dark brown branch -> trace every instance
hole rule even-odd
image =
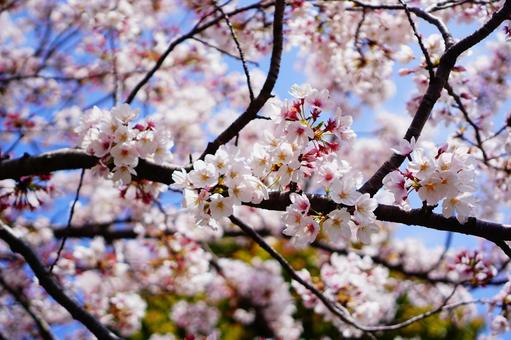
[[[262,89],[258,95],[248,106],[245,112],[239,116],[236,120],[213,141],[209,143],[201,156],[201,160],[208,154],[214,154],[221,145],[225,144],[235,137],[249,122],[256,118],[258,113],[267,101],[272,95],[271,93],[277,80],[280,67],[283,44],[283,20],[285,5],[285,0],[277,0],[275,4],[275,9],[273,27],[273,44],[270,65],[268,73]]]
[[[511,240],[511,227],[506,225],[477,219],[475,218],[469,218],[467,222],[461,223],[454,217],[447,218],[442,215],[429,212],[423,209],[414,209],[406,211],[394,206],[379,204],[375,211],[377,219],[381,221],[400,223],[410,226],[416,225],[438,230],[448,231],[481,237],[493,242],[495,239],[504,240]],[[271,210],[284,211],[291,203],[288,193],[271,192],[268,200],[263,201],[259,204],[252,204],[252,206],[264,209]],[[338,207],[336,203],[321,195],[308,195],[311,204],[311,208],[315,211],[327,214]]]
[[[58,170],[87,169],[91,168],[97,164],[99,159],[86,153],[82,150],[78,149],[62,149],[53,151],[36,156],[25,155],[17,159],[0,161],[0,180],[5,179],[16,179],[24,176],[50,173]],[[165,165],[160,165],[141,159],[138,165],[135,169],[137,171],[138,177],[165,184],[169,184],[173,183],[171,176],[173,171],[177,168]]]
[[[119,338],[104,326],[89,313],[80,307],[78,303],[66,295],[61,287],[57,283],[52,275],[46,269],[32,249],[16,236],[7,225],[0,223],[0,238],[8,244],[12,251],[21,255],[33,271],[38,280],[40,285],[44,288],[49,295],[69,312],[73,318],[80,322],[91,331],[94,335],[100,339],[117,339]]]
[[[26,297],[21,290],[16,289],[7,284],[3,277],[3,273],[0,272],[0,286],[8,292],[22,307],[30,316],[33,320],[38,330],[41,337],[46,340],[51,340],[55,339],[47,322],[42,318],[38,316],[35,310],[31,306],[29,301]]]
[[[504,5],[500,10],[493,14],[492,18],[486,22],[483,26],[470,35],[453,45],[445,51],[440,60],[435,76],[431,79],[426,92],[412,121],[412,122],[403,138],[409,141],[413,138],[418,139],[424,126],[429,118],[431,112],[441,93],[447,82],[450,73],[460,55],[481,41],[494,31],[502,22],[508,18],[511,11],[511,0],[507,0]],[[361,192],[373,195],[381,188],[383,178],[392,171],[400,167],[405,159],[405,156],[393,154],[360,189]]]
[[[482,237],[491,241],[497,240],[511,240],[511,227],[501,224],[472,218],[465,223],[460,223],[455,217],[447,218],[439,214],[427,213],[422,209],[413,209],[407,212],[395,206],[379,205],[375,212],[378,220],[420,226],[440,230],[449,231]],[[52,172],[58,170],[67,170],[93,167],[97,162],[96,158],[76,149],[65,149],[37,156],[29,156],[0,162],[0,180],[10,178],[14,179],[24,176]],[[173,184],[172,174],[177,168],[164,165],[158,165],[141,159],[136,169],[138,177],[165,184]],[[288,193],[271,192],[269,199],[253,206],[265,209],[283,211],[291,204]],[[313,207],[316,211],[327,213],[337,208],[335,203],[324,196],[318,195],[308,195]]]

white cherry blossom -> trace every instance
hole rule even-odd
[[[328,218],[323,224],[324,229],[327,234],[329,238],[332,242],[336,243],[343,239],[348,241],[351,237],[351,227],[353,226],[353,222],[351,220],[351,215],[346,208],[341,208],[333,211],[328,214]]]

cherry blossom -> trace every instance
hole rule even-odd
[[[0,338],[124,338],[173,339],[266,338],[270,339],[395,337],[420,338],[442,333],[454,338],[506,338],[511,330],[511,285],[509,280],[511,177],[511,117],[508,111],[510,62],[510,1],[411,1],[404,5],[373,1],[225,1],[67,1],[7,1],[0,6],[0,273]]]

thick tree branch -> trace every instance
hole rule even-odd
[[[13,233],[10,227],[0,221],[0,238],[8,244],[12,251],[21,255],[33,271],[38,280],[40,285],[45,289],[47,293],[69,312],[73,318],[80,322],[91,331],[94,335],[100,339],[118,339],[118,337],[110,331],[97,320],[92,315],[86,311],[75,301],[66,295],[61,287],[57,283],[53,277],[46,269],[32,249],[28,246]]]
[[[481,237],[491,241],[498,240],[511,240],[511,227],[506,225],[472,218],[462,224],[455,217],[447,218],[438,214],[428,213],[421,209],[413,209],[409,211],[404,211],[398,207],[380,204],[375,211],[378,220],[426,227],[433,229],[448,231]],[[37,156],[28,156],[17,159],[0,162],[0,180],[10,178],[16,179],[22,176],[46,173],[58,170],[89,168],[95,165],[97,161],[95,157],[88,155],[83,151],[71,149],[66,149]],[[139,178],[145,179],[165,184],[173,184],[172,174],[177,168],[164,165],[158,165],[141,159],[136,169]],[[271,192],[269,199],[252,206],[265,209],[283,211],[291,204],[288,193]],[[337,205],[326,197],[321,195],[308,195],[314,209],[325,214],[336,209]]]
[[[478,236],[494,242],[495,239],[502,240],[511,240],[511,226],[486,221],[473,218],[469,218],[467,222],[461,223],[454,217],[447,218],[442,215],[428,212],[423,209],[414,209],[406,211],[394,206],[379,204],[375,211],[374,211],[378,220],[382,221],[399,223],[411,226],[416,225],[438,230],[449,231],[470,235]],[[291,204],[289,193],[271,192],[268,200],[263,201],[259,204],[253,204],[252,206],[269,210],[274,210],[283,211]],[[311,208],[315,211],[327,214],[338,207],[336,203],[321,195],[307,195],[311,203]]]
[[[99,159],[79,149],[62,149],[53,151],[36,156],[25,155],[17,159],[0,161],[0,180],[5,179],[16,179],[24,176],[50,173],[59,170],[84,169],[91,168],[97,164]],[[158,165],[147,160],[140,159],[138,166],[134,169],[137,171],[138,177],[165,184],[172,184],[172,172],[178,168],[165,165]]]

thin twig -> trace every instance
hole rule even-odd
[[[63,238],[62,239],[54,261],[49,268],[49,272],[52,273],[53,270],[59,259],[64,248],[65,243],[68,237],[69,230],[71,226],[72,219],[74,215],[75,207],[79,199],[80,192],[83,182],[84,175],[85,173],[85,169],[82,169],[79,180],[74,199],[71,206],[70,213],[68,219],[65,233]]]
[[[436,262],[434,264],[427,272],[429,272],[433,271],[438,268],[444,259],[450,247],[452,242],[453,234],[452,232],[448,232],[444,243],[444,247],[442,252],[440,256]]]
[[[216,50],[221,53],[232,58],[242,61],[240,57],[235,55],[212,44],[202,39],[195,37],[190,38],[206,46]],[[260,67],[259,63],[252,60],[245,59],[245,63],[251,64],[257,67]]]
[[[456,103],[458,108],[462,113],[465,119],[469,125],[473,128],[477,143],[476,146],[481,152],[483,157],[483,162],[488,165],[488,157],[486,152],[483,146],[483,142],[480,133],[479,128],[471,118],[462,101],[460,97],[454,90],[448,82],[445,84],[445,88],[450,96],[454,99]]]
[[[258,244],[263,249],[278,262],[282,267],[291,277],[291,278],[299,283],[316,296],[327,308],[327,309],[346,323],[360,330],[365,331],[364,327],[358,324],[344,307],[338,305],[328,299],[314,286],[300,277],[287,261],[287,260],[269,245],[256,231],[234,216],[230,216],[229,219]]]
[[[367,10],[363,9],[362,14],[362,16],[356,28],[354,40],[354,45],[363,61],[364,59],[365,61],[365,56],[361,46],[361,44],[359,40],[361,31],[361,29],[366,18],[366,11]]]
[[[392,331],[402,329],[416,322],[429,317],[442,311],[456,308],[467,304],[482,303],[482,300],[475,300],[458,302],[450,305],[446,305],[457,289],[458,285],[455,286],[452,291],[444,300],[440,306],[429,311],[410,318],[402,322],[389,325],[373,326],[367,326],[357,323],[350,314],[348,310],[325,297],[317,288],[301,278],[285,259],[275,250],[252,228],[234,216],[230,216],[229,219],[251,238],[272,257],[277,260],[284,270],[290,275],[292,279],[296,281],[302,285],[319,299],[327,308],[331,312],[343,321],[356,328],[364,332],[372,338],[376,338],[371,332]]]
[[[431,79],[435,76],[434,72],[434,68],[433,64],[429,55],[429,53],[422,40],[421,36],[418,32],[414,22],[411,16],[411,12],[406,4],[403,0],[397,0],[400,2],[404,9],[409,22],[411,27],[414,34],[417,39],[418,43],[426,61],[426,64],[430,79]]]
[[[185,41],[202,32],[222,20],[221,16],[200,25],[196,25],[193,29],[171,42],[165,51],[156,62],[154,66],[147,73],[135,86],[128,96],[125,102],[129,104],[134,100],[137,94],[144,85],[148,83],[153,76],[160,68],[170,53],[180,44]],[[260,3],[250,5],[240,8],[226,14],[232,16],[253,9],[270,7],[274,5],[273,3],[262,4]]]
[[[250,75],[245,58],[244,53],[242,49],[238,39],[228,15],[224,11],[221,6],[218,6],[215,1],[215,6],[217,10],[221,13],[229,29],[232,38],[235,44],[238,51],[239,55],[245,75],[251,103],[254,99],[254,94],[251,83]]]

